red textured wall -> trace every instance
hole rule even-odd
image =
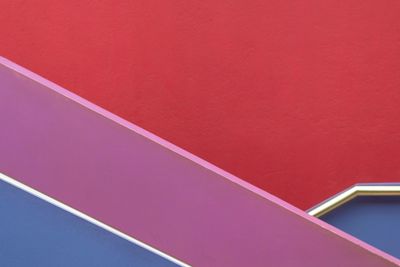
[[[237,175],[302,208],[307,208],[356,182],[379,181],[400,181],[400,2],[363,0],[325,1],[206,0],[202,1],[169,0],[71,1],[15,1],[0,1],[0,54],[66,87],[84,97]]]

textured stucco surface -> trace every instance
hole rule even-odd
[[[400,52],[400,2],[395,0],[375,1],[370,0],[326,1],[205,0],[201,1],[164,0],[40,1],[16,1],[0,1],[0,54],[58,83],[103,107],[276,195],[303,209],[308,208],[357,182],[398,182],[400,175]]]

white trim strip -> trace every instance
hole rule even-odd
[[[357,196],[383,196],[396,195],[400,195],[400,185],[376,185],[373,184],[369,185],[357,185],[350,188],[326,201],[312,209],[308,211],[308,214],[317,217],[321,216],[349,201]]]
[[[169,255],[164,253],[153,247],[142,242],[126,234],[87,215],[77,210],[54,199],[14,179],[0,172],[0,180],[1,180],[20,189],[37,197],[72,214],[93,224],[120,237],[145,249],[174,263],[180,266],[185,267],[191,267],[191,266]]]

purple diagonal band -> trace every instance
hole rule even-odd
[[[277,198],[204,161],[94,105],[48,81],[4,59],[0,59],[0,171],[91,216],[194,266],[221,267],[266,266],[287,267],[298,266],[311,267],[398,266],[398,260],[371,247],[310,216]]]

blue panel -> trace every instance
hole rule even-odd
[[[400,258],[400,196],[360,196],[341,206],[320,218],[321,219],[354,236],[396,257]]]
[[[177,265],[143,248],[121,238],[109,232],[34,196],[0,180],[0,266],[12,267],[17,266],[58,267],[129,267],[133,266],[142,267],[173,266]]]

